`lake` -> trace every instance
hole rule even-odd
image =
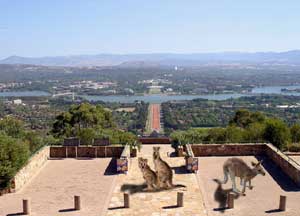
[[[131,103],[135,101],[144,101],[150,103],[161,103],[174,100],[191,100],[199,98],[211,100],[224,100],[232,98],[238,98],[242,96],[246,96],[248,95],[236,94],[220,94],[212,95],[214,94],[211,94],[207,95],[156,95],[136,96],[81,96],[90,101],[97,101],[114,102],[127,103]]]
[[[296,89],[300,88],[300,85],[296,85],[292,86],[275,86],[257,87],[252,89],[252,93],[255,94],[276,94],[289,95],[300,96],[300,93],[298,92],[281,92],[281,89],[285,88],[286,89]]]
[[[0,92],[0,97],[34,97],[47,96],[51,96],[51,94],[47,92],[41,91],[11,91],[9,92]]]
[[[262,94],[272,94],[291,95],[300,96],[300,93],[294,92],[281,92],[281,88],[285,88],[289,89],[294,88],[300,88],[300,85],[293,86],[273,86],[259,87],[253,88],[252,92],[248,94],[240,94],[236,93],[232,94],[217,94],[195,95],[167,95],[159,94],[155,95],[135,96],[111,95],[113,96],[93,96],[83,95],[82,97],[90,101],[118,102],[123,103],[131,103],[135,101],[143,101],[151,103],[160,103],[173,100],[191,100],[199,98],[211,100],[224,100],[232,98],[238,98],[244,96],[250,96]],[[40,91],[19,91],[21,92],[15,91],[17,92],[0,92],[0,97],[23,97],[46,96],[50,96],[50,94],[46,92]]]

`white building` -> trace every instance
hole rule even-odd
[[[22,100],[20,99],[15,99],[17,100],[13,100],[13,104],[16,105],[21,105],[22,104]]]

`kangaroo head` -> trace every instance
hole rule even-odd
[[[260,161],[257,163],[253,162],[251,163],[254,168],[253,169],[257,174],[261,174],[261,175],[265,176],[265,172],[262,167],[261,165],[262,161]]]
[[[140,157],[138,159],[138,164],[140,169],[142,169],[146,168],[148,160],[146,159],[144,159]]]
[[[159,149],[160,151],[160,147],[153,147],[153,154],[154,158],[158,158],[160,156]]]

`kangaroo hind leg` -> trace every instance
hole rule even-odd
[[[233,192],[240,194],[241,192],[237,189],[236,185],[235,176],[233,173],[231,173],[229,174],[232,182],[232,188]]]

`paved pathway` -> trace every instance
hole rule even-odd
[[[196,175],[182,172],[183,168],[179,168],[185,163],[183,158],[169,157],[166,155],[174,150],[168,145],[163,145],[161,148],[161,155],[172,167],[176,167],[173,184],[182,184],[188,186],[185,188],[178,188],[170,190],[157,192],[138,192],[130,195],[130,208],[128,209],[123,208],[123,194],[120,190],[123,184],[142,185],[144,182],[142,175],[138,167],[137,158],[132,158],[131,167],[128,175],[119,175],[117,179],[118,183],[113,193],[107,213],[108,216],[131,216],[138,215],[149,216],[147,215],[156,216],[160,215],[163,216],[177,215],[176,216],[184,215],[195,216],[206,215],[204,208],[201,192],[199,188]],[[143,146],[143,147],[138,156],[148,158],[149,164],[153,169],[152,154],[152,145]],[[179,208],[175,207],[177,198],[177,191],[184,191],[184,207]]]

